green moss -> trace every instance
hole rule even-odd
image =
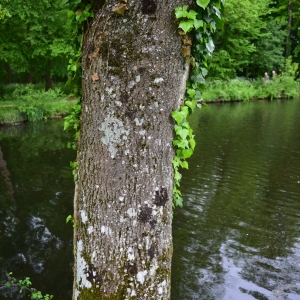
[[[120,287],[116,293],[109,295],[104,294],[100,289],[100,288],[93,287],[89,289],[85,288],[82,289],[77,299],[80,300],[116,300],[125,299],[126,295],[125,293],[126,289],[123,285],[122,287]]]

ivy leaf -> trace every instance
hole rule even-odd
[[[180,161],[179,157],[175,157],[172,161],[173,167],[175,168],[179,166],[180,162]]]
[[[6,282],[5,285],[8,289],[11,285],[11,283],[10,282]]]
[[[189,141],[190,147],[191,145],[192,150],[194,150],[196,143],[194,139],[190,139]]]
[[[208,42],[206,43],[206,47],[209,52],[212,53],[214,51],[214,47],[215,47],[212,39],[210,38]]]
[[[194,22],[194,26],[196,30],[201,27],[203,27],[203,20],[201,20],[195,19]]]
[[[206,8],[210,1],[211,0],[197,0],[197,4],[204,9]]]
[[[173,111],[172,113],[172,117],[174,118],[177,123],[178,124],[179,124],[187,117],[187,113],[183,111]]]
[[[188,162],[186,161],[182,161],[181,163],[181,167],[187,169],[188,169]]]
[[[189,20],[185,21],[181,21],[178,27],[180,28],[186,33],[193,29],[194,25],[194,20]]]
[[[186,105],[192,109],[194,109],[195,105],[192,101],[185,101],[185,105]]]
[[[193,11],[195,10],[190,10],[188,13],[187,18],[194,20],[196,20],[197,12]]]
[[[194,89],[187,89],[187,94],[192,98],[193,98],[196,92]]]
[[[175,180],[180,181],[181,177],[182,177],[180,173],[176,170],[174,176]]]
[[[208,70],[205,68],[201,68],[202,73],[204,77],[208,74]]]
[[[221,18],[221,14],[219,9],[215,6],[213,8],[215,11],[215,13],[220,20]]]
[[[187,149],[184,149],[182,152],[183,158],[186,158],[184,159],[191,157],[191,156],[193,153],[193,149],[191,148]]]
[[[183,6],[179,6],[175,8],[175,12],[176,18],[186,17],[186,15],[188,7],[187,5]]]
[[[178,196],[176,196],[175,201],[175,205],[181,207],[183,207],[183,201],[182,197]]]

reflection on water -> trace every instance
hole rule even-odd
[[[300,299],[300,121],[300,99],[291,101],[281,101],[214,105],[202,109],[194,114],[191,123],[196,133],[197,145],[196,153],[189,161],[190,169],[183,174],[182,190],[184,194],[185,204],[183,209],[177,209],[174,216],[173,234],[174,238],[174,251],[172,275],[172,300],[187,299],[245,300],[250,299]]]
[[[196,133],[197,145],[196,152],[189,161],[190,169],[183,174],[182,189],[185,200],[184,208],[175,210],[174,221],[174,250],[172,276],[172,300],[217,300],[278,299],[293,300],[300,299],[300,118],[300,100],[281,101],[214,105],[204,108],[194,114],[191,123]],[[73,182],[68,162],[74,159],[75,153],[66,148],[66,143],[73,137],[62,131],[62,121],[52,121],[47,123],[24,124],[20,126],[0,127],[0,264],[2,281],[4,271],[13,271],[17,278],[30,277],[35,287],[45,293],[53,293],[56,299],[71,300],[72,276],[72,227],[65,224],[66,215],[72,214]],[[28,299],[11,291],[8,293],[0,292],[0,299]]]
[[[70,160],[74,159],[75,152],[66,148],[67,141],[72,138],[70,134],[62,131],[62,121],[53,121],[45,123],[38,123],[7,127],[0,127],[0,257],[1,281],[3,281],[5,272],[12,271],[15,277],[19,278],[30,277],[34,287],[45,293],[53,294],[56,299],[71,299],[72,279],[72,227],[65,223],[66,216],[72,214],[73,194],[74,186],[69,164]],[[0,299],[28,299],[28,296],[21,295],[13,290],[9,290],[0,292]]]

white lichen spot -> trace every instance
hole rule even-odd
[[[88,112],[88,108],[89,107],[85,106],[85,111]]]
[[[135,118],[134,120],[137,126],[141,126],[143,124],[144,120],[143,118],[139,120],[140,119]]]
[[[129,89],[133,88],[136,83],[134,82],[136,81],[130,81],[128,85],[128,86]]]
[[[108,227],[104,226],[101,226],[101,233],[108,235],[111,235],[112,234],[112,230]]]
[[[134,252],[132,247],[129,247],[127,251],[127,259],[130,260],[134,260]]]
[[[114,158],[117,152],[117,148],[116,145],[120,146],[124,145],[124,140],[126,140],[128,135],[129,135],[129,130],[125,130],[122,121],[118,119],[111,115],[108,115],[105,119],[101,126],[97,129],[104,132],[104,136],[100,139],[103,143],[103,144],[107,145],[111,158]]]
[[[126,150],[124,151],[125,155],[127,155],[131,152],[128,150]]]
[[[162,295],[160,294],[162,294],[164,289],[166,288],[166,284],[167,284],[166,280],[165,280],[159,284],[158,287],[158,294]]]
[[[82,240],[77,241],[77,246],[76,265],[76,278],[77,288],[75,292],[75,298],[73,299],[77,300],[78,296],[80,295],[80,291],[84,288],[91,288],[92,286],[91,282],[89,281],[87,277],[87,273],[85,271],[87,267],[87,263],[86,262],[82,255],[83,248],[83,244]]]
[[[99,186],[99,185],[95,185],[95,186],[98,190]]]
[[[155,78],[154,83],[160,83],[164,81],[164,79],[162,78]]]
[[[94,231],[94,230],[93,226],[89,226],[87,230],[89,235],[90,234]]]
[[[154,105],[157,109],[158,107],[159,106],[157,102],[154,102]]]
[[[122,201],[120,202],[124,201],[124,197],[122,196],[120,196],[119,199],[119,201]]]
[[[144,130],[140,130],[139,133],[141,135],[145,135],[146,133],[146,131]]]
[[[81,210],[80,213],[82,222],[85,223],[87,223],[85,222],[89,219],[88,218],[85,211],[83,210]]]
[[[140,75],[136,76],[136,79],[135,79],[137,83],[140,82]]]
[[[141,282],[139,283],[143,284],[145,280],[145,276],[147,275],[147,271],[145,270],[146,271],[141,271],[137,273],[136,277],[138,282]]]
[[[137,214],[135,209],[133,208],[129,208],[127,211],[128,216],[131,217],[135,217]]]
[[[131,293],[131,297],[133,297],[137,295],[135,290],[132,290]]]
[[[113,88],[110,88],[106,87],[105,90],[108,94],[112,94],[113,90]]]
[[[120,107],[122,106],[122,102],[118,101],[115,101],[116,105]]]

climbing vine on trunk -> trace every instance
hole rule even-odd
[[[196,144],[192,130],[187,119],[191,114],[197,105],[201,105],[201,90],[203,90],[205,78],[208,72],[207,58],[211,55],[214,49],[214,45],[212,35],[218,28],[222,28],[223,24],[221,17],[225,0],[197,0],[193,9],[189,9],[188,6],[180,6],[175,9],[175,15],[178,22],[179,33],[182,37],[182,52],[186,59],[186,62],[190,64],[192,69],[187,85],[186,94],[183,104],[179,110],[173,111],[172,116],[176,123],[174,127],[175,133],[173,144],[176,149],[174,158],[172,162],[174,170],[173,203],[173,207],[178,206],[182,207],[183,200],[181,196],[180,187],[180,181],[182,177],[179,171],[179,167],[188,169],[188,162],[185,160],[192,155]]]

